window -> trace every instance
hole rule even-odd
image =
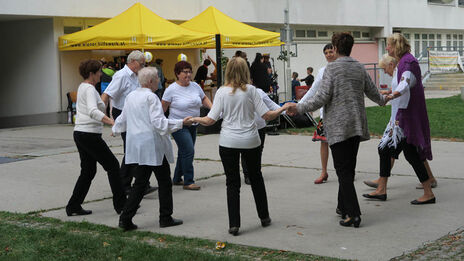
[[[361,36],[361,32],[359,31],[353,31],[353,37],[356,38],[360,38]]]
[[[464,52],[463,48],[464,50],[464,46],[463,35],[461,34],[459,35],[458,36],[458,40],[459,38],[458,45],[458,49],[461,56],[462,56]]]
[[[305,30],[296,30],[295,36],[298,37],[302,38],[306,37],[305,32]]]
[[[415,56],[417,59],[420,55],[420,41],[417,37],[414,45],[415,55]]]
[[[410,34],[409,33],[405,33],[404,36],[406,39],[410,40]]]
[[[307,30],[306,33],[308,38],[315,38],[316,36],[316,30]]]
[[[427,2],[430,4],[435,4],[446,5],[450,5],[454,6],[455,4],[455,0],[428,0]]]
[[[326,31],[318,31],[318,37],[328,37],[328,32]]]
[[[442,45],[441,38],[441,34],[437,34],[437,46],[438,48],[436,49],[440,51],[443,50]]]
[[[77,26],[65,26],[64,29],[64,34],[69,34],[77,32],[82,30],[82,28]]]
[[[463,7],[464,7],[464,0],[458,0],[458,6]]]

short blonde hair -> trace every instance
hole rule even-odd
[[[393,63],[396,67],[397,63],[397,59],[391,56],[387,53],[383,55],[383,56],[379,62],[379,67],[383,69],[387,67],[389,65],[387,64]]]
[[[248,66],[246,62],[243,58],[239,57],[232,57],[227,64],[225,74],[225,85],[233,87],[233,94],[239,87],[242,91],[246,91],[246,85],[250,83],[250,74]]]
[[[402,34],[398,33],[394,33],[387,38],[387,43],[390,44],[393,48],[394,53],[397,58],[401,58],[404,54],[409,53],[411,49],[410,45],[408,41]]]
[[[154,67],[143,67],[138,73],[138,78],[139,82],[142,87],[148,87],[148,85],[150,82],[150,80],[154,80],[158,79],[158,72],[156,68]]]

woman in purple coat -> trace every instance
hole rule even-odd
[[[380,167],[380,175],[379,184],[375,192],[363,195],[364,197],[373,199],[386,200],[387,196],[387,183],[391,170],[391,157],[403,152],[406,159],[411,165],[423,186],[424,194],[417,199],[411,201],[411,204],[417,205],[424,204],[432,204],[436,202],[436,198],[432,191],[431,185],[432,179],[429,178],[427,171],[424,165],[425,160],[432,160],[432,156],[429,123],[426,107],[424,89],[421,80],[421,71],[418,62],[410,52],[410,45],[404,36],[398,33],[396,33],[387,38],[387,50],[389,55],[396,58],[399,61],[396,76],[398,85],[388,99],[399,99],[395,122],[391,132],[390,139],[386,146],[379,147]]]

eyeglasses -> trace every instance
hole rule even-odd
[[[190,70],[182,70],[181,72],[185,73],[186,74],[190,74],[194,73]]]

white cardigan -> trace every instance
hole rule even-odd
[[[77,92],[76,111],[76,120],[74,130],[77,131],[92,133],[102,133],[103,127],[102,119],[105,115],[104,112],[106,108],[98,93],[93,85],[86,83],[82,82],[79,87]]]

